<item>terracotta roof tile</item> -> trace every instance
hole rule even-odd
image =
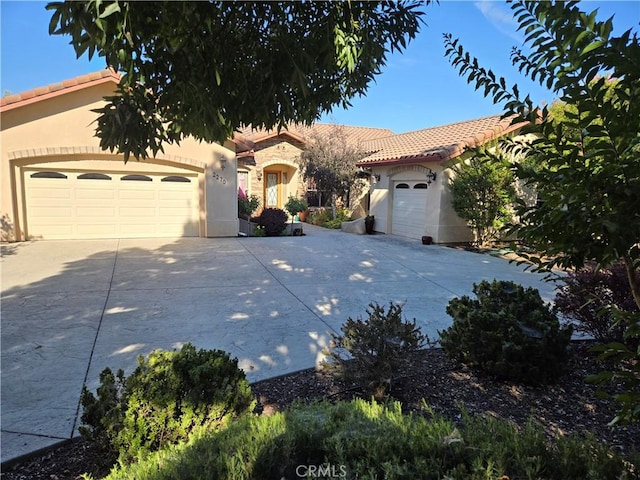
[[[364,147],[372,153],[357,164],[367,166],[378,164],[406,163],[420,161],[440,161],[456,157],[463,153],[466,148],[477,146],[522,127],[525,124],[511,125],[511,118],[502,119],[500,114],[472,120],[464,121],[372,140],[364,143]]]
[[[110,80],[118,83],[120,79],[120,75],[112,70],[106,69],[101,71],[93,72],[60,82],[54,83],[47,86],[39,87],[17,94],[4,97],[0,100],[0,108],[6,110],[21,106],[23,102],[48,98],[53,95],[58,95],[62,93],[66,90],[84,86],[97,81]]]
[[[287,128],[280,131],[280,134],[287,134],[301,141],[303,141],[314,135],[328,135],[339,125],[333,124],[316,123],[309,126],[298,124],[292,125]],[[368,127],[361,127],[340,125],[344,130],[350,142],[359,143],[366,142],[375,139],[393,135],[393,131],[387,129]],[[256,143],[278,135],[277,129],[272,129],[268,130],[262,129],[253,129],[250,125],[240,129],[240,133],[246,138]]]

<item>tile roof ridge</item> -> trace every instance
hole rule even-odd
[[[504,114],[497,113],[499,114],[488,115],[478,118],[465,120],[455,121],[447,124],[437,125],[416,130],[404,132],[397,134],[397,136],[417,133],[422,132],[427,130],[431,130],[450,127],[456,125],[472,123],[496,117],[499,117],[498,122],[508,119],[508,116],[503,119]]]
[[[77,88],[82,88],[82,86],[93,82],[113,79],[116,83],[120,81],[121,75],[110,67],[104,69],[77,76],[76,77],[49,84],[45,86],[41,86],[4,97],[0,99],[0,107],[8,107],[12,108],[23,102],[30,101],[29,103],[39,100],[42,97],[50,95],[58,95],[64,93],[70,89]]]

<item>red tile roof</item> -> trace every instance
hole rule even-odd
[[[291,125],[287,128],[280,131],[280,135],[287,135],[299,141],[304,142],[314,135],[318,135],[323,136],[331,134],[336,127],[342,128],[347,136],[348,141],[355,143],[361,143],[380,138],[386,137],[394,134],[392,130],[382,128],[364,127],[349,126],[332,124],[315,123],[309,126],[298,124]],[[278,135],[277,129],[263,130],[265,129],[254,129],[250,126],[240,128],[240,133],[246,138],[256,143],[274,137]]]
[[[457,157],[467,148],[477,146],[521,128],[525,123],[511,125],[512,118],[501,119],[501,115],[494,115],[472,120],[464,121],[445,125],[372,140],[363,144],[366,150],[372,152],[369,156],[358,162],[358,166],[366,166],[441,161]]]
[[[71,79],[26,91],[21,93],[7,96],[0,99],[0,111],[6,111],[46,99],[98,84],[108,82],[113,82],[117,84],[120,80],[120,74],[110,69],[94,72],[76,77]]]

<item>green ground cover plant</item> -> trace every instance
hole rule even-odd
[[[269,416],[245,416],[222,431],[202,434],[184,443],[164,449],[135,464],[115,469],[109,476],[109,480],[155,480],[201,478],[248,479],[274,479],[315,478],[320,470],[326,473],[322,478],[375,479],[458,479],[462,480],[515,479],[619,479],[632,478],[632,467],[592,438],[569,437],[548,443],[541,428],[531,423],[520,431],[507,421],[489,417],[476,417],[464,414],[460,425],[433,414],[425,407],[425,415],[405,415],[399,403],[380,404],[359,399],[351,402],[299,404],[287,411]]]

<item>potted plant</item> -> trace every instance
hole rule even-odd
[[[251,216],[258,208],[260,204],[260,198],[256,195],[247,196],[243,191],[239,191],[238,196],[238,216],[240,219],[240,231],[246,235],[251,236],[253,232],[254,225],[251,224]]]
[[[365,218],[365,229],[367,234],[372,234],[374,233],[374,229],[375,219],[374,215],[367,215]]]
[[[295,218],[298,213],[308,211],[308,205],[306,200],[297,198],[290,195],[284,207],[285,209],[290,215],[292,219],[291,222],[291,234],[293,234],[293,225]]]

